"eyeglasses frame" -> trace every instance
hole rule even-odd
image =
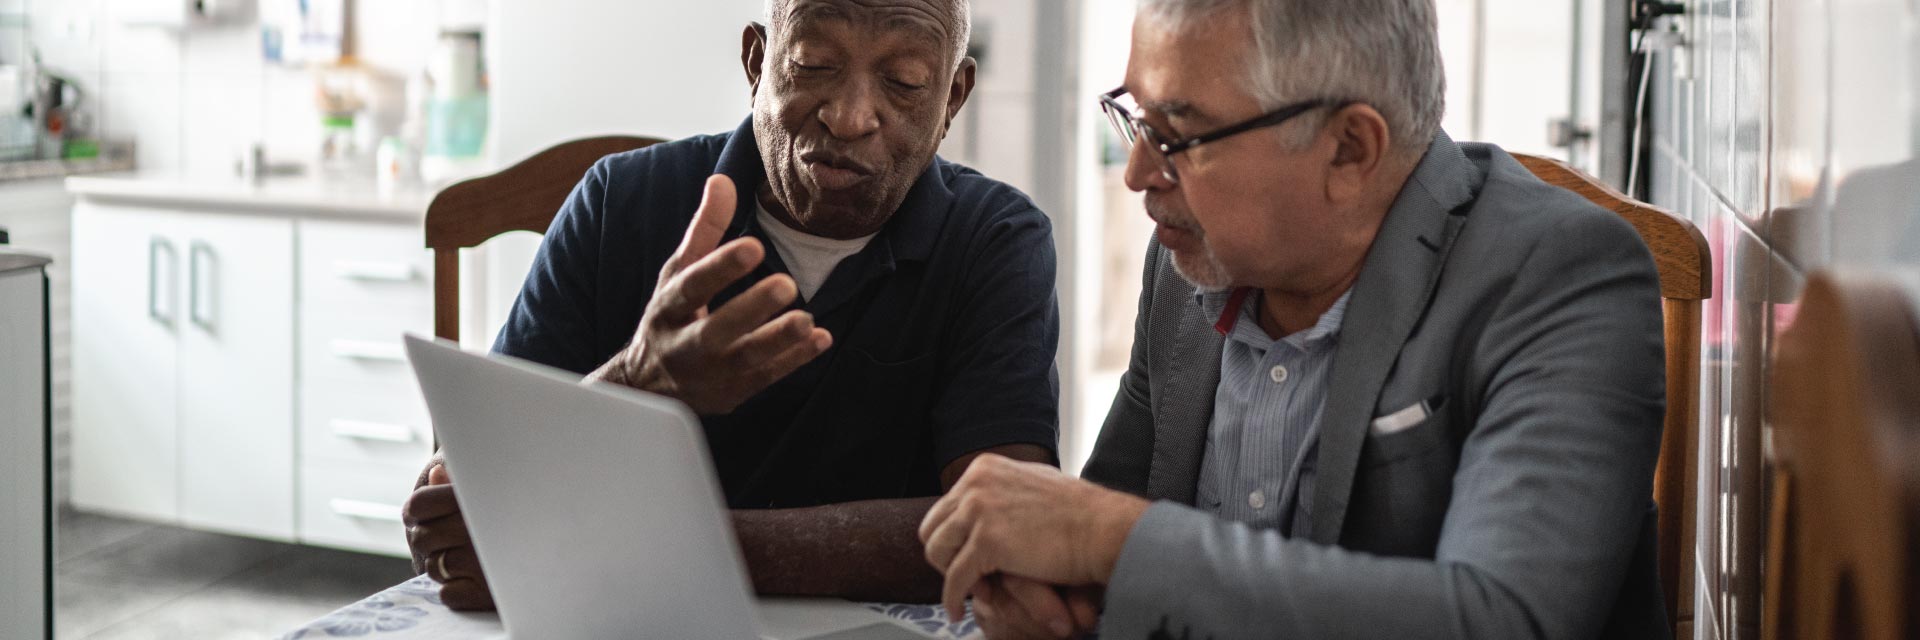
[[[1149,124],[1116,100],[1129,91],[1124,86],[1100,95],[1099,102],[1110,123],[1130,145],[1137,145],[1139,137],[1147,137],[1164,159],[1161,173],[1170,181],[1178,183],[1179,179],[1172,164],[1172,156],[1197,146],[1261,128],[1277,126],[1312,110],[1333,105],[1345,106],[1353,103],[1326,99],[1309,100],[1282,107],[1255,117],[1201,134],[1169,141]],[[1121,127],[1124,120],[1126,128]]]

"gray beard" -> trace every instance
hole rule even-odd
[[[1231,279],[1225,267],[1202,238],[1202,248],[1199,256],[1189,256],[1177,251],[1173,252],[1173,265],[1177,274],[1190,283],[1205,291],[1221,291],[1230,287]]]

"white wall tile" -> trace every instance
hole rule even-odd
[[[1482,131],[1480,139],[1496,143],[1512,151],[1559,155],[1565,151],[1548,145],[1549,121],[1567,116],[1571,110],[1571,51],[1572,3],[1567,0],[1487,0],[1487,73],[1483,95],[1487,101],[1481,112]],[[1469,83],[1470,76],[1450,77],[1450,83]]]
[[[1736,209],[1750,220],[1757,220],[1765,214],[1766,206],[1762,187],[1768,171],[1765,129],[1770,107],[1768,52],[1771,47],[1764,0],[1738,0],[1734,13],[1732,27],[1736,45],[1733,55],[1732,76],[1733,111],[1730,123],[1732,152],[1727,195]]]
[[[1832,94],[1833,161],[1838,172],[1896,162],[1914,156],[1913,123],[1910,114],[1916,99],[1912,67],[1916,62],[1909,32],[1915,11],[1904,0],[1832,0],[1833,57],[1830,69]]]
[[[102,68],[107,74],[124,73],[178,73],[183,71],[182,32],[152,27],[131,27],[104,20],[100,27],[100,41],[102,48]]]
[[[101,130],[106,138],[134,140],[136,145],[136,162],[141,169],[178,170],[182,163],[181,76],[175,73],[110,72],[104,75],[98,114]]]
[[[1734,54],[1736,41],[1732,27],[1731,0],[1715,0],[1704,4],[1707,11],[1709,37],[1707,51],[1709,56],[1708,109],[1705,114],[1702,173],[1711,188],[1723,194],[1730,190],[1730,170],[1734,89]]]
[[[101,0],[62,0],[58,2],[39,1],[28,5],[29,37],[47,67],[57,72],[68,75],[88,89],[98,85],[102,64],[99,43],[98,21],[94,18]],[[12,47],[0,48],[0,57],[13,55]],[[21,64],[24,60],[7,57],[3,60],[10,64]]]
[[[313,80],[309,70],[268,64],[262,56],[259,28],[250,5],[228,21],[173,28],[122,25],[119,17],[128,9],[123,0],[37,0],[31,4],[33,37],[50,67],[77,80],[86,92],[102,134],[110,138],[134,140],[141,168],[226,173],[242,145],[257,140],[265,141],[271,159],[310,161],[319,140],[318,114],[312,100]],[[439,27],[440,7],[448,0],[364,0],[355,4],[352,44],[367,67],[384,74],[393,94],[388,101],[398,112],[403,77],[423,66]],[[388,127],[397,126],[398,115],[393,115]]]
[[[211,74],[234,74],[245,73],[258,74],[265,64],[259,27],[254,24],[223,24],[198,28],[182,33],[178,40],[181,46],[181,71],[190,75]]]
[[[969,165],[987,175],[1028,192],[1033,188],[1033,127],[1034,119],[1032,92],[978,93],[956,120],[957,127],[944,143],[941,152],[944,157]],[[972,143],[972,155],[967,153],[970,139]]]
[[[351,45],[362,64],[404,77],[424,67],[440,28],[437,9],[440,3],[428,0],[363,0],[353,5]]]
[[[263,137],[262,75],[257,71],[234,73],[198,72],[185,74],[180,118],[183,141],[181,168],[187,173],[197,175],[230,175],[242,148]]]
[[[1771,112],[1766,123],[1771,145],[1771,199],[1774,206],[1800,206],[1815,193],[1825,167],[1829,149],[1828,128],[1825,123],[1830,116],[1826,72],[1830,64],[1829,34],[1823,29],[1774,29],[1772,33],[1772,59]],[[1816,24],[1825,14],[1826,8],[1817,2],[1781,2],[1774,5],[1775,20],[1783,24]]]
[[[1748,455],[1760,421],[1753,404],[1765,377],[1734,372],[1764,352],[1766,312],[1756,301],[1791,301],[1795,270],[1811,270],[1839,263],[1860,266],[1912,265],[1920,261],[1920,140],[1920,33],[1914,29],[1920,8],[1901,0],[1698,0],[1689,3],[1687,65],[1697,80],[1678,79],[1655,99],[1671,101],[1654,134],[1682,149],[1662,150],[1661,162],[1681,170],[1675,186],[1657,177],[1654,202],[1687,214],[1707,233],[1715,255],[1716,298],[1707,303],[1706,354],[1721,354],[1707,365],[1701,400],[1703,436],[1728,438],[1733,448],[1706,447],[1703,478],[1721,479],[1717,465],[1752,468],[1734,457]],[[1743,487],[1733,500],[1703,510],[1699,553],[1704,562],[1695,626],[1706,637],[1750,637],[1756,633],[1752,602],[1756,583],[1728,577],[1750,576],[1758,561],[1748,540],[1759,533],[1733,514],[1758,500]],[[1748,260],[1729,259],[1735,246],[1745,246]],[[1721,488],[1703,484],[1703,495],[1718,496]]]
[[[1472,0],[1436,0],[1436,15],[1442,59],[1448,80],[1446,96],[1446,112],[1442,127],[1459,140],[1482,140],[1481,132],[1474,128],[1474,113],[1478,107],[1474,101],[1473,85],[1471,81],[1476,62],[1472,54],[1476,26]]]
[[[750,91],[739,63],[740,35],[748,23],[763,18],[764,4],[761,0],[630,0],[614,3],[597,0],[494,0],[488,28],[488,62],[494,90],[490,111],[493,157],[507,163],[568,139],[592,135],[635,134],[671,138],[733,130],[747,114]]]
[[[984,42],[988,47],[977,82],[976,91],[1001,93],[1010,92],[1030,92],[1034,89],[1035,5],[1027,0],[975,0],[972,5],[976,42]]]
[[[269,161],[310,161],[317,155],[322,133],[319,111],[313,96],[313,78],[303,71],[278,67],[269,67],[263,77],[263,94],[261,102],[262,122],[262,138]]]

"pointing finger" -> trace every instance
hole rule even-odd
[[[682,243],[667,263],[666,275],[670,275],[705,256],[716,248],[730,225],[736,209],[737,199],[734,183],[726,175],[716,174],[709,177],[705,185],[703,199],[690,224]]]

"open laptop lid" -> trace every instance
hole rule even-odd
[[[473,355],[446,343],[409,335],[405,345],[426,399],[459,500],[508,633],[524,638],[757,638],[748,582],[697,419],[679,402],[613,385],[582,386],[576,375],[510,357]]]

